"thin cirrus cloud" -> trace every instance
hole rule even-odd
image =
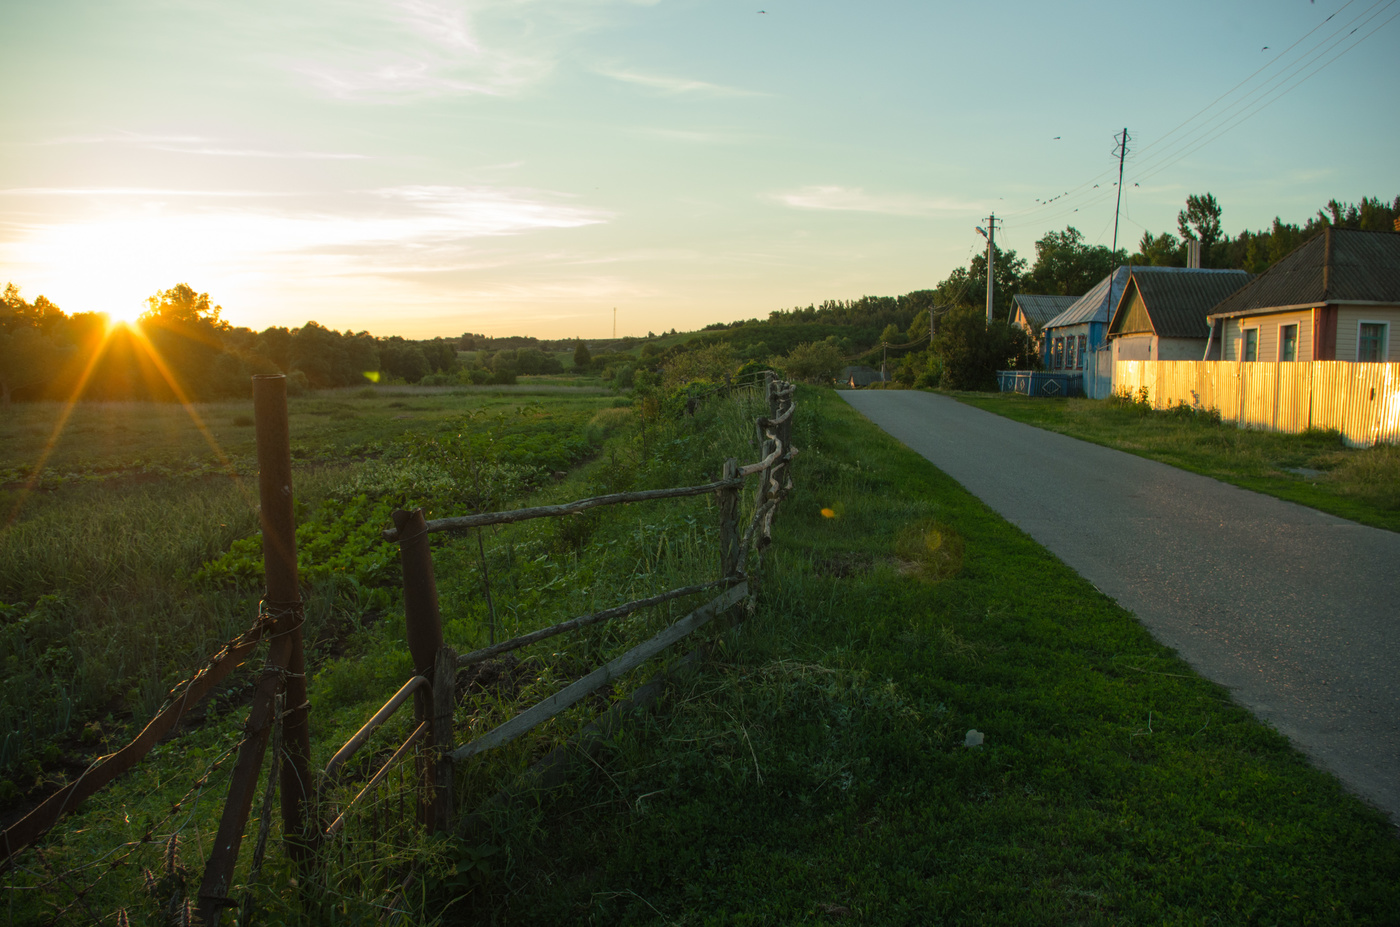
[[[639,71],[599,65],[593,69],[595,73],[614,80],[642,87],[670,95],[690,95],[710,97],[744,97],[767,96],[764,93],[687,78],[665,75],[644,73]]]
[[[139,299],[174,280],[190,279],[212,292],[238,289],[238,281],[273,276],[310,283],[421,271],[449,271],[471,258],[480,240],[551,230],[565,230],[607,222],[611,215],[548,191],[495,187],[400,186],[352,192],[305,202],[245,193],[240,202],[230,203],[226,193],[189,192],[177,200],[172,191],[121,189],[0,191],[0,200],[15,196],[62,196],[67,203],[86,194],[88,201],[59,219],[30,221],[0,226],[0,261],[76,312]]]
[[[551,69],[548,50],[554,43],[536,33],[530,43],[520,39],[484,40],[478,22],[488,12],[518,19],[523,15],[516,4],[456,4],[419,0],[402,0],[386,4],[361,5],[357,15],[339,15],[339,20],[353,27],[336,39],[321,39],[321,51],[285,65],[322,92],[341,99],[372,101],[466,95],[503,96],[543,79]],[[526,32],[513,22],[505,31],[515,34]]]
[[[806,186],[791,192],[770,194],[768,198],[793,208],[811,210],[844,211],[903,216],[922,216],[941,213],[975,212],[983,208],[980,204],[941,198],[931,198],[909,194],[871,194],[859,187],[848,187],[833,185]]]
[[[371,156],[355,153],[303,150],[294,150],[241,147],[227,144],[223,140],[201,136],[167,135],[155,135],[127,132],[119,132],[113,134],[57,137],[33,143],[45,147],[68,145],[126,145],[150,150],[184,154],[245,158],[301,160],[368,160]]]

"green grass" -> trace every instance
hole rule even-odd
[[[434,514],[469,510],[479,503],[508,507],[530,488],[532,502],[553,502],[636,486],[651,487],[711,480],[728,453],[748,458],[757,399],[713,404],[689,420],[641,426],[631,408],[607,398],[501,402],[500,397],[419,394],[387,403],[381,415],[334,416],[342,402],[377,403],[377,396],[294,400],[293,446],[316,448],[297,469],[299,552],[307,598],[313,765],[319,767],[412,673],[398,596],[396,547],[377,541],[391,503],[422,503]],[[240,517],[250,517],[230,482],[179,478],[148,484],[108,476],[103,486],[68,482],[26,501],[23,519],[0,541],[25,562],[0,576],[51,596],[15,606],[22,614],[6,644],[75,655],[75,665],[49,668],[69,693],[84,679],[93,686],[9,761],[10,800],[39,797],[82,768],[76,753],[114,750],[133,733],[131,725],[91,710],[97,696],[137,681],[151,691],[130,694],[132,721],[145,721],[169,686],[199,664],[214,646],[251,623],[261,576],[257,538],[208,532],[214,513],[202,510],[212,489]],[[155,917],[155,903],[141,892],[141,867],[161,871],[161,846],[171,832],[181,835],[185,865],[197,874],[207,856],[230,764],[210,774],[210,766],[237,743],[247,674],[192,730],[97,796],[46,840],[42,856],[29,853],[5,886],[10,912],[22,922],[52,915],[95,881],[84,902],[108,916],[121,905],[136,917]],[[716,575],[718,564],[712,499],[704,497],[512,526],[482,533],[498,638]],[[297,890],[274,824],[272,856],[252,890],[269,921],[374,922],[385,886],[408,866],[446,859],[444,846],[427,842],[412,821],[413,777],[401,770],[351,817],[326,866]],[[478,692],[458,713],[459,740],[490,727],[685,614],[700,600],[676,602],[525,651],[514,686]],[[491,623],[475,535],[433,538],[446,641],[463,652],[487,644]],[[458,785],[468,804],[492,795],[542,752],[554,748],[599,710],[596,698],[471,768]],[[407,711],[394,719],[347,768],[345,785],[329,794],[328,815],[344,805],[412,725]],[[0,721],[25,709],[54,711],[34,674],[7,679]],[[115,654],[145,646],[149,660],[117,681],[98,664],[97,642],[106,639]],[[562,479],[554,454],[583,440],[596,456]],[[335,454],[359,448],[377,420],[379,455],[346,461]],[[398,415],[407,410],[436,425],[398,438]],[[549,462],[543,482],[518,484],[521,461]],[[70,523],[81,506],[92,506],[101,528]],[[179,626],[147,620],[149,610],[167,620],[185,607]],[[251,837],[240,860],[240,880],[248,878]],[[153,593],[143,584],[163,575],[167,583]],[[162,494],[141,502],[128,489]],[[108,576],[125,584],[104,596]],[[623,695],[634,680],[615,683],[614,694]],[[116,550],[101,541],[113,530]]]
[[[758,613],[720,638],[715,662],[689,675],[654,718],[624,731],[561,792],[496,809],[470,842],[426,840],[412,824],[413,776],[406,767],[354,815],[321,871],[297,876],[280,853],[275,821],[267,864],[252,891],[263,923],[376,923],[389,885],[417,866],[413,923],[776,923],[1388,923],[1400,907],[1400,848],[1389,825],[1159,644],[1129,615],[931,466],[866,423],[832,392],[803,390],[794,429],[796,490],[779,514],[776,543],[764,556]],[[6,902],[16,924],[39,920],[72,901],[72,888],[98,884],[84,899],[99,920],[125,904],[139,923],[161,919],[142,889],[139,867],[159,868],[166,834],[180,833],[186,867],[201,868],[227,783],[228,762],[201,778],[236,742],[243,708],[217,703],[212,717],[97,796],[8,876]],[[710,499],[608,509],[594,517],[530,522],[482,534],[500,636],[713,574],[717,559]],[[598,457],[535,491],[535,501],[555,501],[624,488],[675,485],[711,478],[726,455],[752,460],[752,404],[710,401],[693,417],[641,427],[625,410],[596,400],[574,420],[603,444]],[[311,613],[351,624],[339,650],[312,659],[313,763],[320,764],[410,673],[397,604],[368,621],[343,583],[327,582]],[[535,645],[510,686],[472,693],[457,709],[458,740],[464,740],[694,607],[675,607]],[[458,771],[461,811],[476,807],[656,668],[647,667],[529,736]],[[490,620],[474,536],[434,537],[446,639],[461,650],[482,644]],[[384,457],[351,464],[368,481],[413,477],[423,491],[462,482],[461,459]],[[406,713],[386,727],[349,769],[340,804],[409,729]],[[549,418],[516,404],[499,421],[496,444],[525,439]],[[325,498],[346,505],[346,471],[319,461]],[[232,573],[241,555],[237,544],[211,562]],[[250,825],[237,880],[245,881],[256,825]],[[970,728],[986,735],[982,747],[962,746]],[[412,476],[429,463],[442,471],[433,479]],[[457,417],[469,430],[487,419]]]
[[[1400,531],[1400,447],[1381,445],[1368,449],[1346,448],[1337,432],[1315,431],[1292,435],[1242,429],[1185,411],[1153,412],[1142,405],[1115,400],[1061,399],[1029,399],[1019,394],[956,393],[955,397],[969,405],[1038,427],[1138,455],[1379,528]]]
[[[1400,847],[1389,824],[1149,636],[1136,620],[926,462],[870,426],[830,392],[803,391],[796,431],[796,491],[781,512],[757,615],[732,633],[717,664],[694,676],[654,720],[615,739],[604,757],[564,795],[500,812],[494,820],[495,875],[452,908],[498,923],[756,924],[848,922],[981,924],[1394,923],[1400,906]],[[938,548],[961,545],[961,569],[909,570],[911,536],[926,536],[929,524],[939,525]],[[963,746],[972,728],[986,735],[981,747]]]
[[[0,811],[48,792],[89,748],[77,736],[92,722],[111,732],[152,715],[170,689],[220,644],[251,625],[263,583],[256,517],[256,469],[251,402],[195,405],[189,412],[177,405],[154,403],[79,404],[60,430],[42,471],[37,466],[62,414],[58,404],[16,404],[0,429],[0,470],[10,476],[0,494],[0,773]],[[597,452],[603,431],[588,422],[615,400],[593,395],[366,388],[293,397],[289,405],[303,579],[310,601],[308,633],[315,651],[337,649],[348,630],[378,618],[397,600],[397,558],[377,534],[396,505],[452,506],[474,491],[469,478],[448,459],[467,446],[459,435],[473,434],[480,453],[496,460],[483,474],[503,499],[549,481],[549,475]]]

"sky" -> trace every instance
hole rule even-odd
[[[15,0],[1,4],[0,277],[72,311],[134,315],[148,296],[184,282],[209,295],[233,325],[320,325],[416,338],[474,333],[594,338],[692,329],[807,304],[931,288],[986,245],[975,229],[995,212],[998,244],[1033,261],[1037,238],[1073,224],[1091,244],[1113,244],[1117,133],[1129,132],[1117,242],[1131,249],[1146,231],[1172,231],[1187,194],[1211,192],[1221,204],[1226,232],[1307,219],[1329,200],[1399,196],[1400,0],[1234,0],[948,3],[931,0],[242,0]]]

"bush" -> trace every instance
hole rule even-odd
[[[830,383],[839,373],[845,361],[838,347],[828,341],[801,343],[785,357],[780,360],[780,365],[790,378],[809,382]]]
[[[1029,336],[1024,330],[999,320],[987,325],[984,312],[976,308],[959,308],[951,311],[944,316],[934,340],[934,352],[940,357],[943,369],[939,385],[949,389],[994,391],[997,387],[996,372],[1000,369],[1035,369],[1039,362]]]

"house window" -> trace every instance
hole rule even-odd
[[[1388,324],[1383,322],[1360,322],[1359,326],[1357,348],[1357,362],[1385,362],[1388,352]]]
[[[1077,367],[1081,370],[1084,366],[1084,357],[1086,349],[1086,336],[1081,334],[1078,338],[1078,349],[1077,354],[1078,360]]]
[[[1054,368],[1059,369],[1063,367],[1064,351],[1064,337],[1058,337],[1055,339],[1054,360]]]
[[[1254,362],[1258,360],[1257,352],[1258,350],[1258,328],[1250,328],[1243,331],[1243,347],[1241,360],[1248,362]]]
[[[1066,368],[1070,369],[1074,369],[1076,365],[1075,339],[1073,335],[1067,338],[1066,355]]]
[[[1279,335],[1279,360],[1283,362],[1293,362],[1297,360],[1298,324],[1280,326]]]

